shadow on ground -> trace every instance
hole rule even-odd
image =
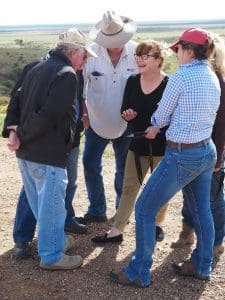
[[[165,299],[169,300],[180,299],[184,300],[189,299],[195,300],[200,298],[208,283],[196,279],[179,277],[174,274],[171,265],[172,262],[179,262],[186,259],[189,254],[189,250],[180,250],[172,251],[169,255],[165,257],[161,264],[154,268],[153,264],[152,278],[153,282],[151,286],[146,289],[139,289],[132,287],[125,287],[117,285],[109,280],[108,274],[112,269],[117,270],[122,268],[128,263],[131,253],[124,255],[122,261],[118,261],[118,251],[123,251],[123,245],[106,245],[103,247],[97,247],[92,243],[90,239],[94,234],[104,232],[109,226],[109,224],[101,225],[98,224],[91,227],[88,235],[77,237],[77,247],[69,253],[72,254],[82,254],[85,259],[83,267],[73,271],[44,271],[39,268],[39,259],[36,250],[36,242],[32,242],[32,257],[24,260],[18,260],[14,259],[12,250],[5,252],[0,258],[0,299],[77,299]]]

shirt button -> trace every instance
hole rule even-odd
[[[113,81],[113,83],[116,83],[116,81]]]

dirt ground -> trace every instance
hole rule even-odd
[[[1,159],[0,170],[0,275],[0,300],[7,299],[13,300],[32,299],[160,299],[178,299],[182,300],[207,299],[225,299],[225,257],[224,255],[212,275],[210,283],[190,278],[181,278],[175,275],[171,267],[171,262],[180,262],[189,256],[190,250],[186,249],[172,250],[169,245],[177,238],[181,225],[180,211],[182,204],[182,198],[180,192],[172,199],[164,225],[166,236],[164,241],[156,245],[152,275],[153,284],[148,289],[136,289],[132,287],[123,287],[111,282],[108,277],[108,272],[122,267],[128,262],[134,246],[134,222],[133,215],[125,231],[124,242],[120,245],[107,245],[103,247],[97,247],[91,242],[90,238],[97,234],[104,232],[112,225],[111,217],[115,214],[114,203],[115,195],[113,186],[114,168],[113,158],[104,158],[104,179],[107,198],[109,220],[107,224],[89,225],[88,235],[76,236],[77,245],[71,254],[80,254],[85,258],[82,268],[72,271],[58,271],[52,272],[40,270],[36,246],[36,239],[32,244],[32,257],[25,260],[15,260],[12,255],[13,242],[12,237],[12,229],[18,195],[21,185],[21,181],[15,156],[7,150],[5,140],[0,137],[0,155]],[[78,188],[74,203],[77,216],[81,215],[85,212],[88,205],[80,156],[79,165]]]

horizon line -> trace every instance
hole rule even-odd
[[[147,21],[148,20],[141,21],[134,21],[138,24],[144,23],[151,24],[160,24],[177,23],[181,23],[179,24],[185,23],[189,23],[198,22],[196,23],[203,22],[225,22],[225,19],[219,18],[215,18],[213,19],[209,18],[206,18],[202,19],[178,19],[170,20],[172,19],[166,20],[155,20]],[[96,23],[94,22],[61,22],[57,23],[53,22],[54,23],[37,23],[17,24],[0,24],[1,27],[5,27],[10,26],[8,27],[19,26],[41,26],[60,25],[68,25],[77,24],[86,25],[84,24],[92,25]]]

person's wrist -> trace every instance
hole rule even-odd
[[[16,127],[15,129],[13,128],[14,129],[9,129],[9,133],[10,132],[16,133]]]

